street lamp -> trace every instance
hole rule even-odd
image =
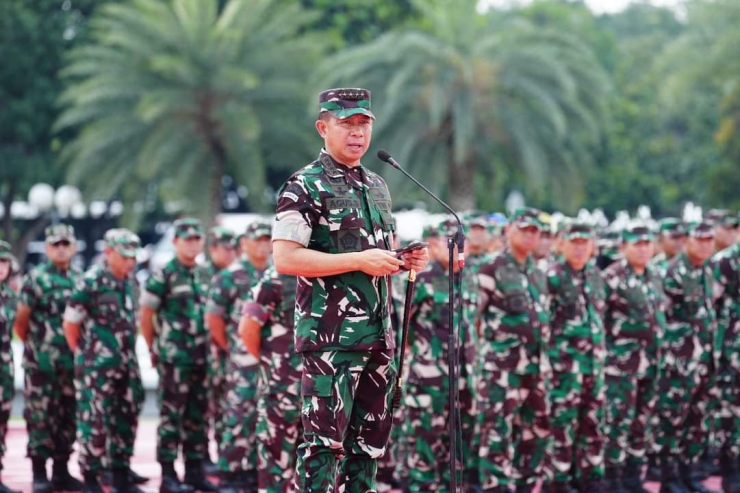
[[[76,187],[69,185],[62,185],[56,192],[54,196],[54,204],[62,217],[67,217],[76,205],[81,202],[81,193]]]
[[[38,183],[33,185],[29,191],[28,200],[29,204],[35,208],[40,214],[48,211],[54,206],[54,191],[53,187],[45,183]]]

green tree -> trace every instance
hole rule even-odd
[[[609,83],[590,50],[574,37],[536,26],[522,18],[513,19],[494,11],[482,15],[477,10],[477,1],[420,0],[411,2],[419,12],[419,28],[407,28],[385,34],[373,42],[339,53],[319,69],[318,85],[359,84],[375,90],[376,134],[373,140],[382,142],[413,171],[424,172],[428,182],[438,190],[447,186],[450,204],[459,209],[475,208],[476,204],[476,183],[485,188],[487,197],[495,196],[500,199],[503,186],[520,183],[526,191],[551,190],[548,194],[558,205],[573,207],[583,189],[577,174],[592,165],[592,152],[598,143],[604,116],[604,99]]]
[[[267,160],[282,163],[305,162],[310,155],[306,131],[311,125],[295,114],[303,115],[308,94],[303,81],[323,49],[322,40],[310,33],[295,35],[317,17],[296,4],[286,6],[270,0],[229,0],[220,10],[216,2],[196,0],[134,0],[126,4],[105,6],[91,21],[91,43],[74,50],[63,73],[70,83],[60,101],[67,107],[56,123],[56,129],[80,128],[79,136],[63,150],[62,159],[70,164],[69,180],[103,199],[119,193],[130,203],[142,199],[145,183],[159,183],[159,193],[171,200],[180,200],[185,212],[197,214],[209,224],[221,209],[222,177],[228,173],[251,190],[250,206],[260,209]]]

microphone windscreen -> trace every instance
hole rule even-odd
[[[391,156],[388,151],[384,150],[386,149],[382,149],[377,152],[377,157],[381,160],[388,163],[391,158]]]

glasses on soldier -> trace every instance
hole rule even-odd
[[[50,244],[54,247],[69,247],[71,244],[71,242],[67,240],[61,240]]]

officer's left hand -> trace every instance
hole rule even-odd
[[[424,249],[419,249],[408,252],[403,255],[404,264],[403,268],[406,270],[410,270],[412,269],[417,272],[421,272],[426,266],[429,260],[429,254],[427,248],[422,248]]]

